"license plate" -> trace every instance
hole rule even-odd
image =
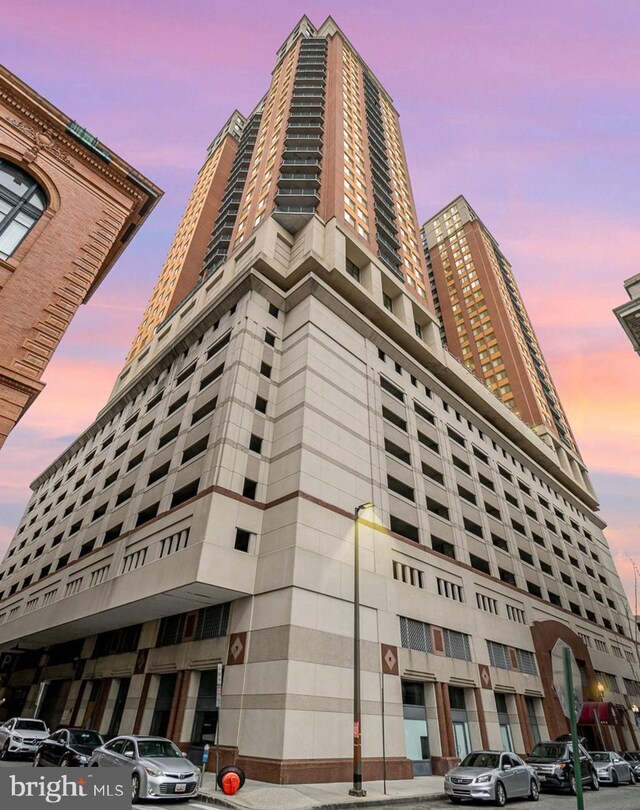
[[[175,787],[175,793],[182,793],[186,792],[186,785],[187,784],[184,783],[180,784],[176,784]]]
[[[541,774],[539,774],[538,777],[541,782],[546,780],[546,776]]]

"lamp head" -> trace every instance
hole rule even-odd
[[[363,511],[370,509],[374,507],[374,504],[371,502],[367,502],[357,506],[357,507],[355,511],[357,517]]]

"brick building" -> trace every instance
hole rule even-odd
[[[43,375],[49,361],[78,307],[93,293],[158,200],[161,191],[90,134],[4,68],[0,66],[0,447],[17,421],[44,387]]]

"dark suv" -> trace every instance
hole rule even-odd
[[[539,742],[526,759],[527,763],[536,770],[540,781],[540,789],[546,789],[567,790],[575,795],[576,790],[576,778],[574,773],[572,743],[567,741]],[[589,754],[583,746],[579,745],[582,784],[589,787],[593,790],[599,790],[599,784],[596,770]]]

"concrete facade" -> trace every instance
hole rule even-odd
[[[200,288],[154,336],[148,352],[125,368],[100,418],[35,482],[33,498],[3,564],[0,643],[30,650],[13,655],[7,682],[8,712],[21,701],[33,712],[41,680],[55,690],[42,706],[49,721],[88,722],[106,733],[152,730],[171,734],[186,750],[198,751],[197,723],[212,722],[211,692],[199,693],[219,661],[225,668],[219,731],[225,761],[236,761],[253,777],[288,782],[348,778],[351,766],[353,506],[371,499],[376,508],[361,524],[362,665],[365,778],[381,772],[381,676],[385,679],[385,729],[390,776],[444,770],[467,746],[498,745],[507,733],[519,752],[560,725],[540,640],[554,622],[563,628],[584,667],[586,696],[593,698],[593,677],[613,676],[606,699],[624,707],[638,682],[623,592],[590,494],[564,461],[439,345],[436,322],[371,253],[357,282],[345,269],[353,243],[343,227],[315,218],[293,237],[269,219],[242,252],[225,263],[221,277]],[[397,306],[392,314],[382,303],[382,280],[395,285]],[[627,723],[616,730],[620,745],[634,743]]]
[[[19,171],[22,177],[34,182],[41,194],[43,210],[24,238],[0,250],[0,444],[43,388],[42,377],[48,363],[78,307],[90,297],[160,197],[160,190],[97,140],[7,70],[0,67],[0,165],[9,172]],[[12,199],[0,209],[0,233],[20,222],[22,214],[11,225],[17,209],[11,210]],[[21,185],[2,182],[19,194]]]
[[[596,699],[598,681],[617,710],[611,745],[639,747],[629,709],[640,688],[629,610],[587,477],[563,444],[533,430],[441,345],[438,320],[426,296],[419,296],[377,238],[366,239],[336,210],[281,211],[274,186],[269,216],[249,222],[254,201],[246,202],[258,153],[266,119],[265,150],[288,136],[276,129],[295,87],[299,54],[337,60],[346,40],[329,21],[324,44],[305,17],[278,53],[277,88],[246,118],[199,281],[120,372],[109,400],[92,425],[32,483],[34,493],[0,569],[0,670],[6,714],[38,714],[49,721],[91,726],[107,733],[166,733],[196,758],[218,730],[223,762],[236,762],[253,778],[283,783],[348,780],[352,775],[354,508],[372,501],[359,522],[364,779],[382,775],[383,732],[389,778],[443,772],[473,746],[510,747],[523,754],[538,740],[565,731],[550,679],[549,650],[559,636],[569,642],[580,664],[585,698]],[[368,121],[377,134],[382,91],[361,65],[353,80]],[[215,703],[217,665],[224,667],[220,710]],[[322,188],[343,189],[332,181],[322,162]],[[323,127],[336,123],[325,110]]]

